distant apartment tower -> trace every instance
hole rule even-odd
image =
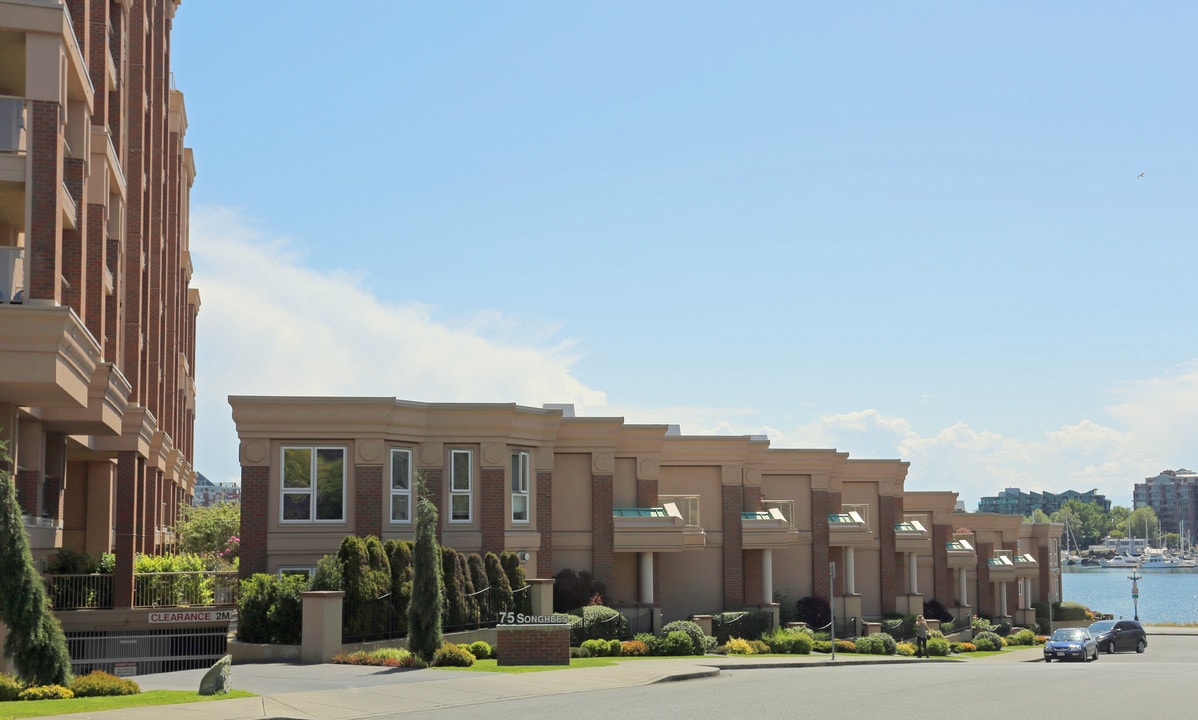
[[[43,563],[61,549],[117,553],[113,605],[127,608],[132,603],[134,554],[170,550],[178,505],[191,499],[195,474],[193,469],[195,333],[200,295],[190,287],[192,267],[188,249],[189,192],[195,175],[191,150],[183,146],[187,122],[182,95],[172,87],[170,36],[177,0],[0,0],[0,439],[6,443],[34,557]]]
[[[1133,503],[1135,508],[1144,507],[1151,507],[1159,519],[1162,531],[1182,533],[1192,538],[1198,517],[1198,473],[1185,469],[1165,470],[1156,476],[1145,478],[1145,482],[1135,484],[1133,491]]]
[[[1098,504],[1107,513],[1110,509],[1112,503],[1094,489],[1082,493],[1072,490],[1067,490],[1061,493],[1031,491],[1025,493],[1018,488],[1007,488],[995,496],[981,497],[978,504],[978,512],[985,513],[1012,514],[1027,516],[1037,509],[1050,514],[1060,509],[1069,499]]]

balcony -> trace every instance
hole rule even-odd
[[[0,246],[0,305],[7,304],[22,304],[24,296],[24,247]]]
[[[827,516],[829,528],[829,546],[853,546],[869,544],[873,540],[872,532],[866,518],[867,506],[845,505],[840,513],[832,513]]]
[[[908,517],[901,522],[894,524],[895,548],[897,552],[927,552],[931,550],[931,534],[926,525],[926,516]]]
[[[987,563],[989,570],[989,577],[992,582],[1002,582],[1014,579],[1015,575],[1015,565],[1013,560],[1009,553],[1005,551],[997,551],[993,556],[987,559]]]
[[[49,550],[56,550],[62,546],[62,529],[60,521],[53,518],[42,517],[35,518],[29,515],[24,515],[23,520],[31,551],[35,552]]]
[[[79,318],[69,307],[4,305],[0,309],[0,320],[6,331],[0,335],[0,400],[19,405],[44,407],[88,408],[91,400],[93,378],[102,360],[99,347]],[[106,372],[104,380],[113,376]]]
[[[1015,575],[1018,577],[1034,577],[1038,575],[1039,569],[1039,564],[1035,556],[1029,553],[1017,554],[1012,558],[1015,569]]]
[[[741,512],[742,544],[743,549],[767,549],[784,548],[799,542],[800,534],[780,510],[775,507],[760,512]]]
[[[690,548],[701,548],[705,546],[706,534],[701,527],[687,526],[685,519],[675,503],[668,502],[659,507],[645,508],[613,508],[614,548],[616,552],[675,552]]]
[[[976,550],[973,544],[972,534],[967,536],[958,535],[946,543],[947,564],[949,568],[962,569],[973,569],[977,567],[977,557]]]

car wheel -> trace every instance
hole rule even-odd
[[[1096,661],[1099,659],[1099,655],[1098,650],[1096,645],[1092,660]]]
[[[1113,654],[1115,650],[1113,641],[1106,643],[1106,652],[1109,654]]]
[[[1137,653],[1143,653],[1146,648],[1146,644],[1144,640],[1137,641],[1136,650]]]
[[[1045,663],[1049,663],[1051,660],[1050,658],[1046,657],[1045,656],[1044,661]]]

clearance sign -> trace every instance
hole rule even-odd
[[[154,624],[176,624],[233,621],[236,617],[236,611],[224,610],[191,610],[187,611],[174,610],[170,611],[159,611],[149,612],[148,621]]]

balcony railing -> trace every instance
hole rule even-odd
[[[0,246],[0,304],[21,303],[24,296],[24,247]]]
[[[24,98],[5,96],[0,96],[0,153],[12,153],[17,154],[27,152],[27,119],[26,102]]]
[[[133,608],[155,607],[204,606],[235,605],[239,586],[238,572],[219,572],[202,571],[196,572],[134,573],[134,591]]]
[[[44,576],[48,594],[54,611],[86,609],[111,609],[113,594],[113,576],[109,574],[60,574]]]

